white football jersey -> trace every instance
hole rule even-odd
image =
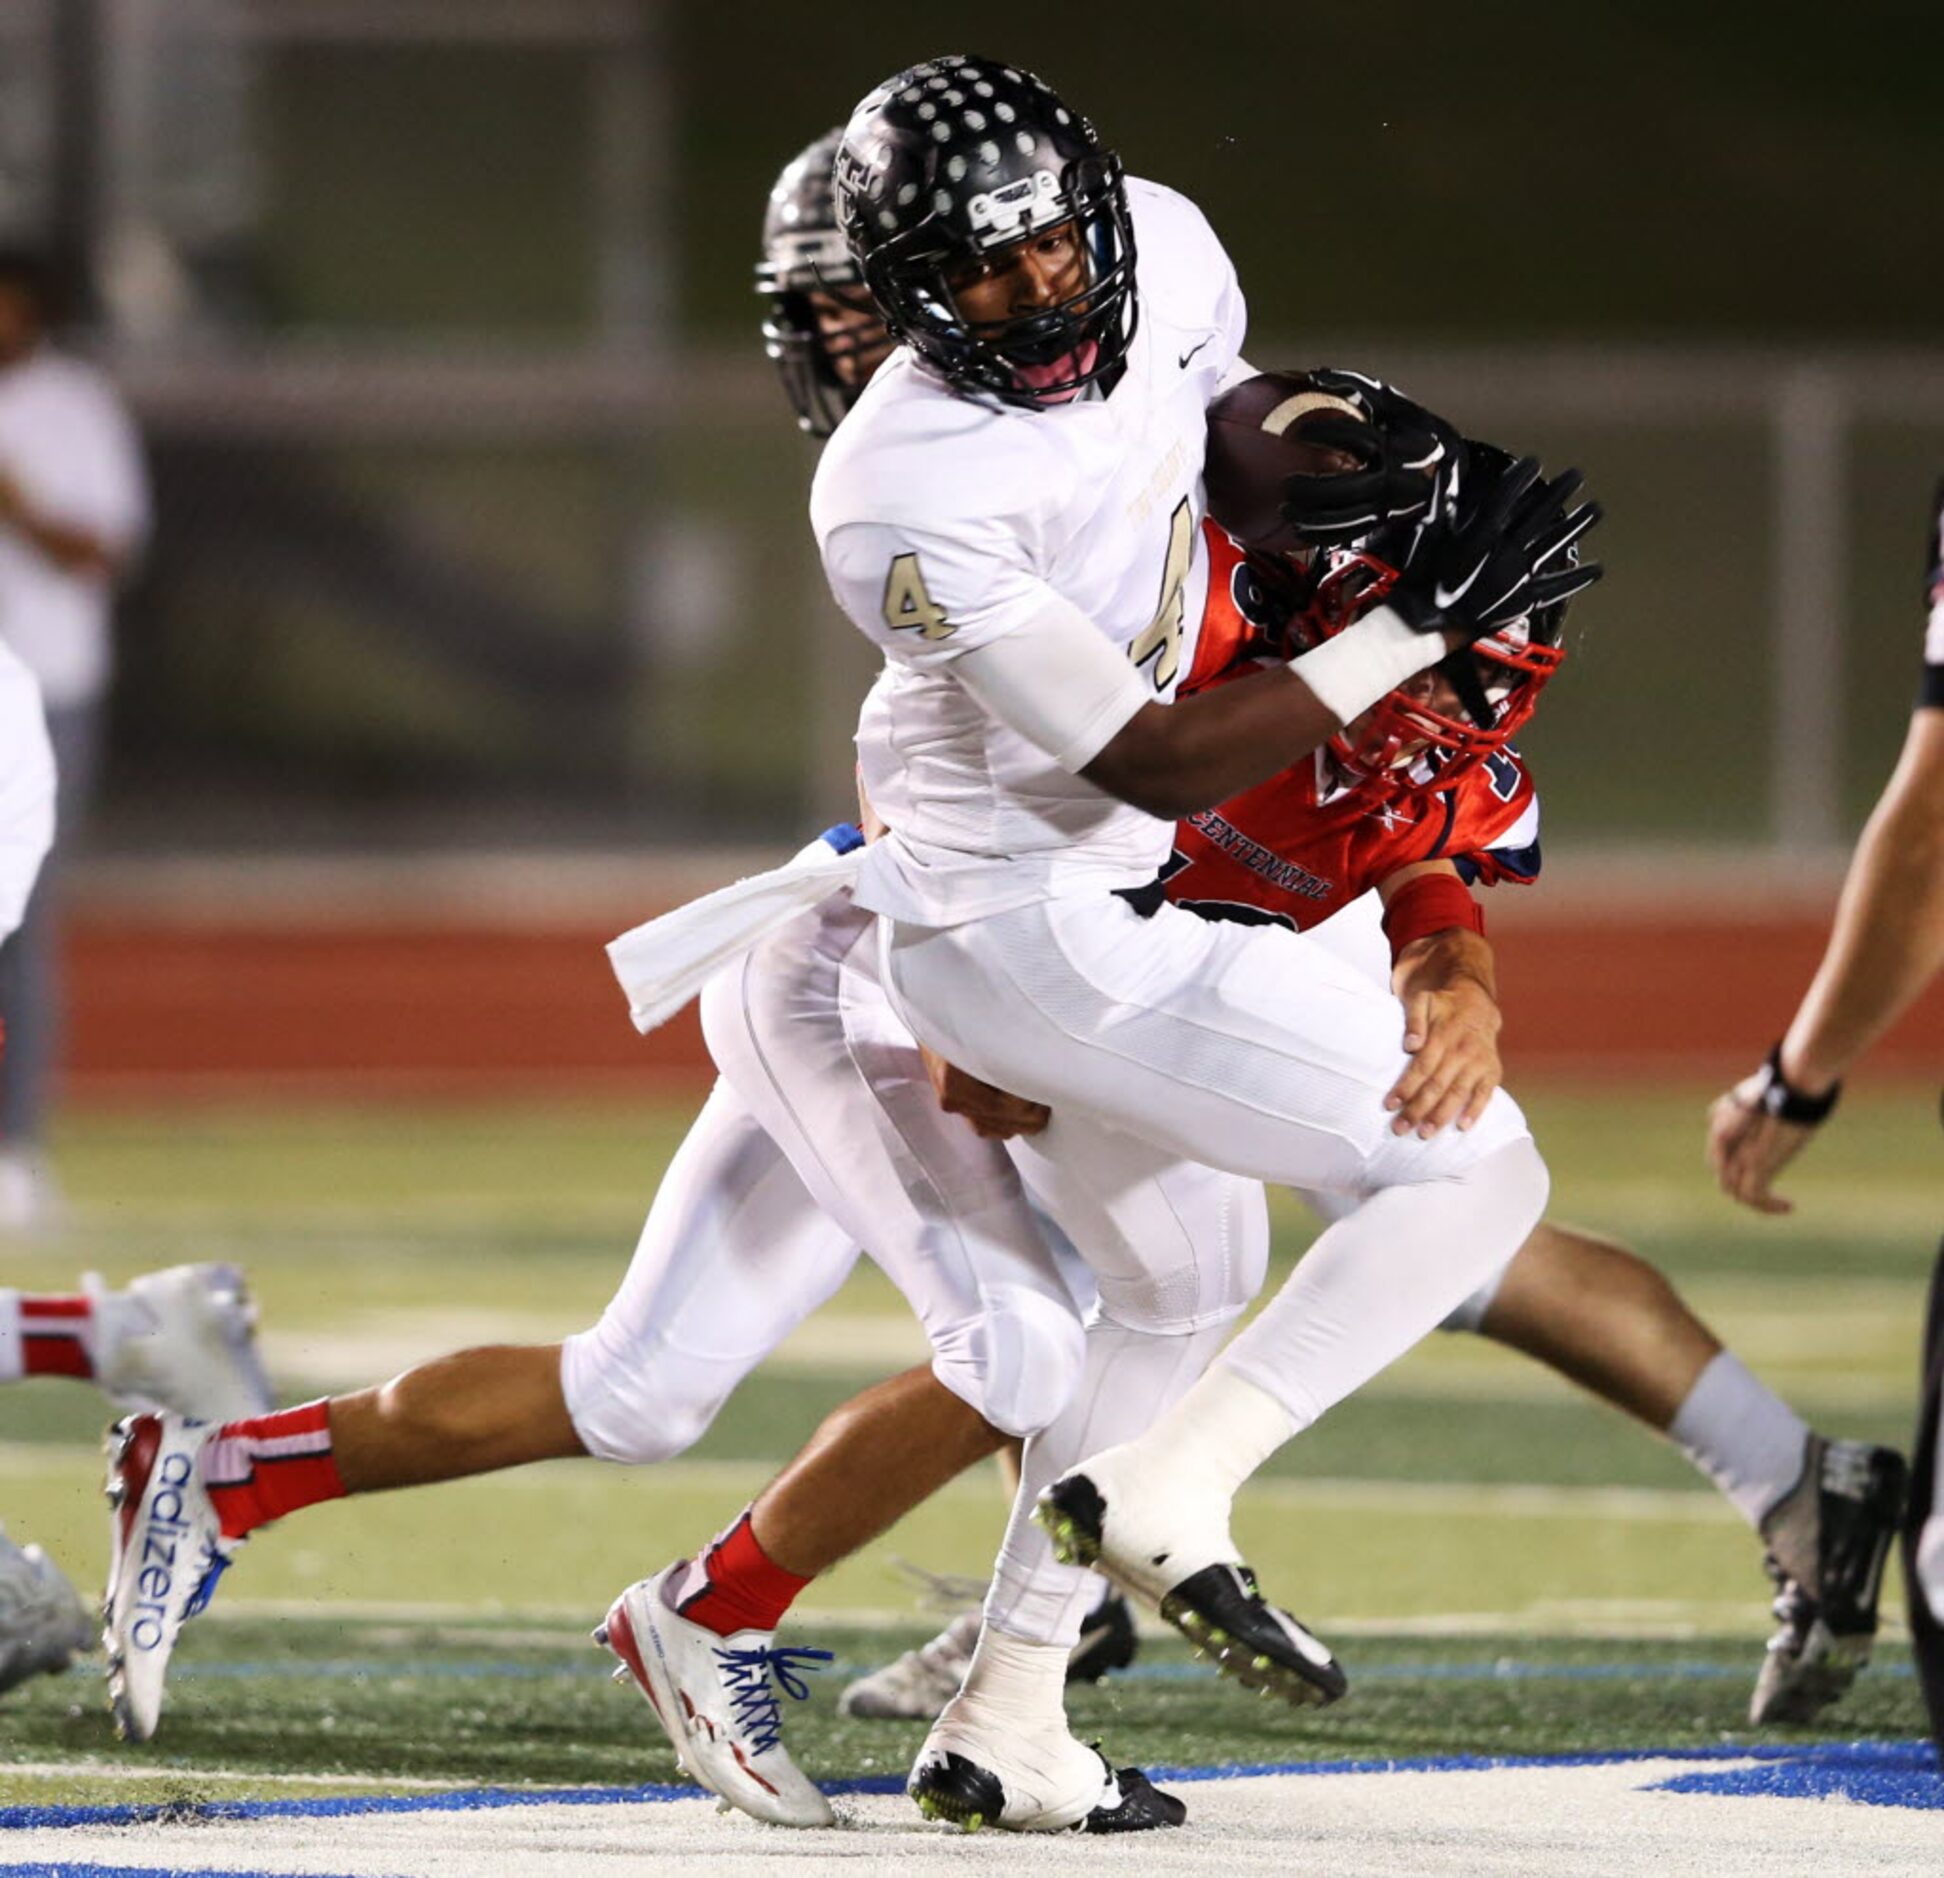
[[[1126,184],[1137,249],[1138,326],[1123,375],[1110,393],[1036,411],[955,394],[903,348],[882,368],[825,450],[813,487],[811,514],[831,588],[846,613],[886,654],[886,666],[866,702],[857,735],[863,785],[893,834],[872,846],[855,894],[861,905],[917,924],[948,925],[1062,893],[1147,882],[1168,854],[1171,825],[1105,795],[988,713],[952,672],[955,660],[1068,602],[1127,654],[1158,700],[1168,701],[1191,660],[1208,573],[1202,534],[1205,410],[1241,352],[1246,313],[1232,265],[1201,213],[1179,194],[1132,179]]]

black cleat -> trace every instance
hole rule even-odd
[[[1177,1584],[1161,1601],[1160,1614],[1194,1645],[1198,1653],[1214,1657],[1222,1673],[1265,1695],[1275,1694],[1294,1706],[1328,1707],[1348,1691],[1347,1677],[1327,1647],[1292,1616],[1262,1599],[1253,1572],[1246,1564],[1208,1566]]]
[[[1169,1562],[1181,1555],[1178,1547],[1135,1546],[1108,1533],[1108,1501],[1091,1474],[1078,1471],[1056,1480],[1041,1496],[1034,1517],[1048,1533],[1061,1562],[1095,1567],[1125,1590],[1154,1603],[1163,1619],[1180,1631],[1201,1655],[1214,1658],[1221,1672],[1264,1694],[1274,1694],[1295,1706],[1328,1706],[1347,1692],[1347,1677],[1327,1647],[1291,1615],[1265,1602],[1252,1571],[1240,1563],[1212,1563],[1174,1579]]]
[[[1086,1619],[1081,1635],[1070,1655],[1066,1676],[1067,1683],[1098,1683],[1113,1672],[1130,1667],[1138,1652],[1139,1641],[1131,1609],[1125,1597],[1110,1587],[1103,1587],[1104,1597]]]
[[[1000,1823],[1005,1803],[1004,1787],[998,1775],[957,1753],[951,1752],[927,1761],[912,1775],[907,1791],[926,1820],[942,1821],[972,1832]]]
[[[1812,1514],[1816,1565],[1813,1583],[1793,1575],[1771,1550],[1764,1564],[1778,1591],[1771,1608],[1780,1626],[1770,1640],[1749,1708],[1751,1724],[1806,1723],[1843,1696],[1869,1661],[1876,1632],[1883,1566],[1902,1519],[1909,1473],[1902,1457],[1892,1449],[1859,1443],[1828,1443],[1812,1436],[1803,1485],[1779,1511],[1782,1520]]]
[[[1114,1775],[1122,1795],[1116,1807],[1098,1806],[1088,1816],[1079,1829],[1090,1834],[1127,1833],[1182,1826],[1186,1818],[1185,1803],[1172,1794],[1156,1789],[1142,1769],[1122,1768]]]

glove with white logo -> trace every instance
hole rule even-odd
[[[1286,476],[1281,486],[1281,514],[1294,532],[1309,546],[1331,546],[1349,543],[1385,525],[1423,514],[1432,501],[1437,470],[1459,443],[1456,432],[1443,420],[1379,380],[1351,371],[1324,369],[1307,374],[1312,387],[1355,406],[1362,415],[1322,410],[1302,419],[1302,441],[1319,449],[1341,453],[1354,467]]]
[[[1579,561],[1574,544],[1602,518],[1595,501],[1567,507],[1583,481],[1573,469],[1545,482],[1535,457],[1481,464],[1475,454],[1468,469],[1460,452],[1442,466],[1407,566],[1386,602],[1414,628],[1460,636],[1459,646],[1438,666],[1477,723],[1487,727],[1495,720],[1470,645],[1521,617],[1568,600],[1603,576],[1601,565]]]

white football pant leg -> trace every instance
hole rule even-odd
[[[1348,1195],[1360,1204],[1320,1238],[1287,1288],[1238,1344],[1238,1367],[1306,1423],[1410,1347],[1506,1265],[1544,1210],[1545,1172],[1516,1105],[1501,1090],[1472,1131],[1395,1136],[1382,1100],[1404,1069],[1400,1006],[1327,949],[1280,929],[1204,921],[1166,906],[1146,921],[1120,900],[1106,897],[1042,902],[951,929],[893,927],[884,949],[889,984],[916,1031],[976,1075],[1051,1105],[1057,1120],[1039,1144],[1049,1160],[1106,1165],[1117,1155],[1133,1180],[1145,1142],[1154,1173],[1178,1157],[1299,1188]],[[1159,1306],[1184,1289],[1153,1253],[1131,1240],[1103,1250],[1075,1233],[1107,1301],[1148,1279]],[[1130,1250],[1146,1270],[1118,1271],[1110,1259]]]
[[[843,1284],[858,1256],[854,1240],[818,1208],[780,1150],[729,1089],[718,1083],[673,1159],[656,1194],[623,1285],[594,1327],[566,1341],[561,1379],[569,1413],[589,1454],[605,1459],[645,1465],[677,1456],[696,1441],[743,1378]]]
[[[1482,1334],[1484,1320],[1510,1266],[1509,1261],[1494,1272],[1440,1321],[1437,1328],[1444,1332]],[[1296,1196],[1326,1225],[1345,1217],[1361,1203],[1355,1196],[1303,1191]]]
[[[818,1204],[890,1277],[914,1308],[934,1349],[933,1369],[940,1382],[1000,1430],[1024,1436],[1044,1427],[1067,1402],[1084,1364],[1084,1274],[1069,1274],[1033,1216],[1006,1150],[941,1109],[914,1041],[883,993],[873,918],[839,896],[799,918],[712,980],[701,998],[705,1038],[721,1073],[783,1151]]]
[[[985,1609],[993,1626],[1030,1641],[1070,1648],[1101,1594],[1094,1573],[1056,1562],[1046,1533],[1030,1519],[1038,1495],[1052,1480],[1088,1455],[1138,1435],[1199,1378],[1263,1283],[1270,1239],[1261,1184],[1186,1162],[1142,1172],[1135,1158],[1149,1156],[1144,1144],[1100,1132],[1086,1143],[1088,1153],[1042,1151],[1037,1141],[1012,1144],[1029,1186],[1048,1211],[1096,1259],[1100,1304],[1087,1333],[1085,1374],[1068,1410],[1026,1445],[1017,1495]]]

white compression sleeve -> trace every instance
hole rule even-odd
[[[1024,624],[954,660],[951,669],[991,714],[1042,750],[1070,774],[1084,769],[1149,699],[1148,689],[1127,659],[1092,624],[1079,609],[1061,601]]]
[[[1289,662],[1289,666],[1340,722],[1346,725],[1394,688],[1444,657],[1447,650],[1442,634],[1414,629],[1388,606],[1379,606],[1337,635]]]

